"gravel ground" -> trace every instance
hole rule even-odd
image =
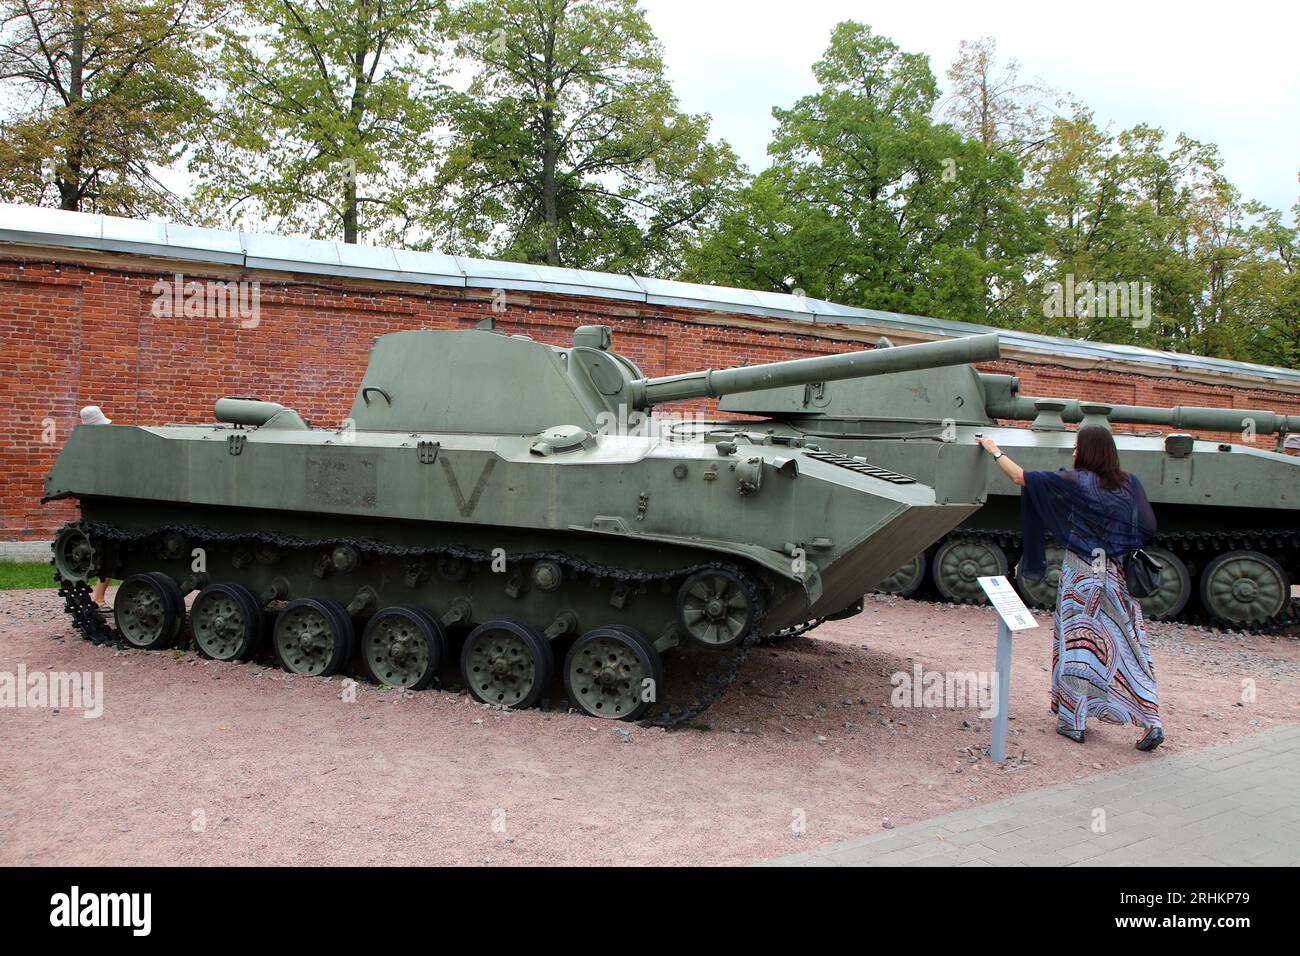
[[[89,720],[75,710],[0,707],[0,864],[731,864],[753,862],[1213,743],[1282,722],[1300,722],[1300,636],[1246,636],[1177,625],[1154,625],[1152,635],[1168,744],[1153,756],[1136,752],[1134,727],[1092,726],[1083,748],[1056,735],[1047,708],[1050,652],[1047,627],[1017,637],[1011,704],[1011,759],[999,766],[982,753],[990,728],[975,706],[907,709],[890,706],[895,672],[992,670],[995,621],[991,610],[868,597],[865,614],[752,655],[737,685],[705,715],[709,729],[650,730],[559,712],[501,712],[445,691],[402,694],[361,683],[354,702],[344,701],[341,680],[294,678],[264,663],[219,664],[182,652],[126,652],[90,646],[71,632],[53,591],[0,593],[0,671],[101,671],[106,691],[102,718]],[[1243,701],[1244,681],[1253,682],[1254,700]]]

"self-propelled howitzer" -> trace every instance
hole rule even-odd
[[[1161,588],[1141,602],[1149,617],[1175,618],[1197,609],[1225,626],[1266,626],[1292,618],[1291,583],[1300,572],[1300,460],[1281,452],[1286,434],[1300,432],[1300,417],[1266,410],[1116,405],[1020,395],[1018,378],[954,366],[841,383],[816,390],[785,388],[738,395],[722,402],[723,411],[768,416],[768,425],[746,424],[751,429],[814,442],[843,455],[859,455],[943,488],[946,448],[972,447],[978,434],[991,436],[1018,464],[1033,471],[1071,467],[1075,425],[1147,424],[1162,430],[1151,434],[1116,433],[1122,466],[1139,477],[1153,505],[1160,531],[1150,551],[1162,564]],[[909,561],[882,583],[882,589],[910,596],[934,589],[942,599],[961,602],[983,600],[978,576],[1013,573],[1020,551],[1018,490],[987,457],[978,467],[989,472],[989,501],[956,530]],[[1039,607],[1054,604],[1061,551],[1050,547],[1048,572],[1041,582],[1019,581],[1022,592]],[[1181,430],[1162,435],[1163,429],[1186,429],[1253,436],[1278,435],[1273,452],[1242,443],[1197,440]],[[715,425],[717,434],[730,433],[738,422]],[[1029,427],[1004,427],[1005,421],[1029,422]]]
[[[551,681],[557,664],[568,701],[590,715],[675,723],[696,713],[727,684],[751,640],[816,618],[852,613],[869,587],[966,518],[983,498],[983,473],[969,476],[965,498],[937,498],[932,488],[905,473],[793,443],[673,440],[619,428],[664,401],[733,394],[747,388],[809,384],[993,358],[997,337],[653,378],[610,349],[610,329],[583,326],[567,348],[485,330],[399,332],[377,338],[348,418],[340,428],[314,428],[292,408],[250,398],[218,400],[214,425],[76,427],[46,480],[46,498],[78,498],[82,519],[60,531],[54,543],[54,561],[70,612],[85,635],[151,649],[175,643],[188,625],[200,652],[223,661],[255,655],[265,624],[276,658],[291,672],[323,676],[355,665],[378,682],[412,689],[429,685],[448,661],[480,701],[519,708],[562,693]],[[94,575],[121,578],[111,628],[90,600],[86,580]],[[662,654],[702,659],[665,676]]]

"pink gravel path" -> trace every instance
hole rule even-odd
[[[988,725],[972,708],[907,710],[890,707],[890,675],[920,662],[928,671],[992,669],[994,616],[986,609],[868,598],[866,613],[785,645],[755,651],[737,685],[705,716],[711,730],[653,731],[561,713],[494,711],[443,691],[400,695],[361,683],[356,703],[340,700],[341,681],[292,678],[271,666],[209,663],[193,654],[124,652],[91,646],[73,635],[51,591],[0,593],[0,670],[103,671],[106,698],[103,717],[90,721],[75,711],[0,708],[0,864],[710,864],[756,862],[979,803],[1200,747],[1282,722],[1300,722],[1300,643],[1296,636],[1240,636],[1179,625],[1153,625],[1154,650],[1169,743],[1153,756],[1134,751],[1134,728],[1093,727],[1084,748],[1056,736],[1047,710],[1047,629],[1018,638],[1012,690],[1012,760],[1000,768],[977,751],[988,739]],[[1257,698],[1242,704],[1245,679],[1254,680]],[[798,838],[791,825],[801,813],[807,830]],[[207,825],[194,832],[199,810]]]

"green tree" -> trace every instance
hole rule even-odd
[[[203,178],[195,203],[212,220],[273,217],[283,226],[354,244],[364,232],[379,241],[401,241],[412,221],[422,214],[427,197],[425,184],[436,161],[438,111],[444,92],[436,77],[446,5],[437,0],[246,0],[241,9],[221,30],[221,75],[226,91],[213,132],[196,155],[194,168]]]
[[[779,167],[765,171],[731,193],[722,203],[723,209],[701,242],[686,250],[682,278],[692,281],[738,286],[742,288],[783,293],[800,292],[811,298],[834,300],[843,296],[841,281],[851,267],[845,256],[853,241],[843,222],[822,209],[793,198],[788,179]]]
[[[729,146],[709,141],[709,117],[681,113],[665,74],[659,45],[635,0],[473,0],[460,11],[458,52],[477,67],[467,94],[456,103],[452,123],[456,138],[437,185],[445,200],[434,232],[443,244],[508,259],[621,271],[673,272],[695,233],[716,212],[721,194],[737,180],[737,165]]]
[[[1076,103],[1067,115],[1052,118],[1044,147],[1034,154],[1023,199],[1037,211],[1045,223],[1045,244],[1039,255],[1025,264],[1026,271],[1040,280],[1025,290],[1025,298],[1018,304],[1023,326],[1044,333],[1086,338],[1097,338],[1097,320],[1070,308],[1060,315],[1049,315],[1043,302],[1050,282],[1068,282],[1082,289],[1087,282],[1116,281],[1139,278],[1123,273],[1116,257],[1123,249],[1121,238],[1124,234],[1123,173],[1113,138],[1097,125],[1091,113]],[[1132,340],[1133,336],[1121,329],[1120,334]]]
[[[177,161],[208,114],[200,89],[204,76],[202,31],[219,12],[218,4],[204,0],[155,0],[143,3],[120,0],[0,0],[0,76],[9,95],[0,123],[0,195],[7,200],[129,216],[179,213],[179,202],[159,180],[159,171]]]
[[[1034,225],[1017,200],[1021,171],[1012,154],[962,137],[953,127],[932,120],[939,90],[925,56],[906,52],[862,23],[846,22],[836,26],[826,53],[813,69],[820,89],[789,108],[773,110],[779,126],[770,148],[774,164],[736,202],[689,259],[692,276],[713,281],[746,281],[757,274],[768,285],[780,284],[854,305],[986,322],[1000,315],[1000,303],[1021,280],[1017,266],[1037,240]]]
[[[1294,233],[1282,224],[1280,214],[1244,200],[1225,175],[1217,148],[1181,134],[1171,140],[1163,130],[1142,124],[1114,135],[1100,128],[1087,110],[1076,104],[1070,115],[1054,118],[1045,144],[1033,157],[1025,199],[1047,222],[1046,247],[1026,269],[1041,279],[1023,304],[1024,326],[1049,333],[1246,360],[1261,360],[1287,325],[1288,272]],[[1068,276],[1078,290],[1086,283],[1135,282],[1150,290],[1151,315],[1048,315],[1031,300],[1043,294],[1049,281],[1064,282]]]
[[[1300,227],[1285,225],[1278,210],[1256,208],[1259,222],[1248,230],[1248,241],[1255,254],[1240,270],[1240,277],[1234,290],[1235,308],[1250,330],[1250,350],[1255,361],[1300,369]],[[1300,201],[1291,209],[1293,222],[1300,223]]]

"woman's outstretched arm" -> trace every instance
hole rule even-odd
[[[1004,474],[1016,485],[1021,486],[1025,485],[1024,469],[1005,455],[991,438],[981,437],[977,438],[978,443],[988,452],[996,456],[996,462]]]

